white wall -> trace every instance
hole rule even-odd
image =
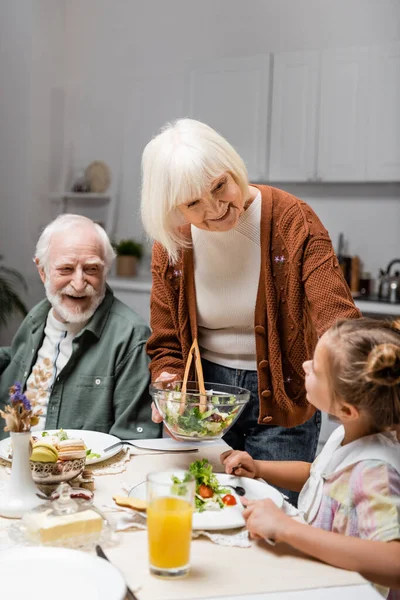
[[[0,254],[4,254],[6,266],[17,268],[25,277],[29,287],[29,293],[25,299],[29,307],[43,297],[43,289],[32,261],[35,245],[40,231],[50,218],[48,195],[50,172],[50,145],[51,135],[49,102],[51,87],[65,78],[62,72],[63,34],[65,29],[64,0],[1,0],[0,5],[0,64],[1,86],[0,117]],[[18,318],[5,330],[0,331],[0,344],[8,343],[20,319]]]
[[[121,200],[117,222],[117,236],[143,235],[139,216],[140,158],[144,145],[165,122],[184,115],[184,72],[188,61],[216,57],[248,56],[283,51],[366,45],[400,39],[400,4],[398,0],[248,0],[204,0],[200,2],[181,0],[135,2],[128,0],[70,0],[67,4],[67,31],[68,47],[67,78],[70,93],[66,128],[73,143],[76,168],[95,159],[102,159],[109,163],[117,179],[123,170],[121,181]],[[340,230],[349,238],[349,251],[360,255],[364,262],[364,268],[374,275],[393,257],[400,254],[399,232],[400,216],[400,185],[382,186],[348,185],[282,186],[309,201],[321,217],[330,232],[335,245]],[[373,212],[379,205],[378,220]]]

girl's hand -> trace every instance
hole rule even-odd
[[[271,499],[259,500],[248,500],[242,497],[241,501],[246,508],[242,514],[246,522],[246,526],[252,538],[257,539],[270,539],[279,542],[285,529],[291,523],[291,518],[280,509],[276,505]]]
[[[166,382],[166,383],[174,381],[177,377],[177,375],[175,374],[170,373],[166,372],[162,372],[160,376],[154,381],[157,382]],[[164,420],[162,416],[155,406],[154,402],[153,401],[151,405],[152,415],[152,421],[156,423],[160,423]]]
[[[228,474],[232,474],[245,477],[253,478],[257,477],[257,469],[255,461],[252,458],[247,452],[230,450],[223,453],[220,458],[221,462],[225,467],[225,472]]]

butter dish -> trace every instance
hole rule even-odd
[[[10,536],[16,541],[21,542],[25,545],[38,545],[55,546],[80,549],[92,549],[97,544],[110,542],[113,537],[113,531],[108,521],[100,511],[88,501],[82,500],[76,501],[73,497],[73,488],[62,482],[50,500],[24,515],[21,521],[10,528]]]

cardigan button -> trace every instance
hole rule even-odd
[[[272,417],[270,416],[266,416],[262,419],[263,423],[268,423],[272,421]]]
[[[263,326],[259,325],[255,326],[255,332],[259,334],[265,334],[265,328]]]
[[[261,396],[267,398],[265,397],[270,397],[272,393],[271,390],[267,390],[269,389],[265,390],[261,392]]]
[[[262,369],[267,368],[269,364],[268,360],[264,359],[259,362],[259,367]]]

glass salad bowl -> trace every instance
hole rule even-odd
[[[150,392],[158,410],[162,415],[165,426],[174,437],[182,441],[202,441],[219,439],[226,433],[239,417],[250,398],[250,392],[246,389],[234,386],[205,382],[206,395],[200,394],[197,382],[188,381],[185,394],[181,392],[182,381],[165,382],[161,381],[150,385]]]

